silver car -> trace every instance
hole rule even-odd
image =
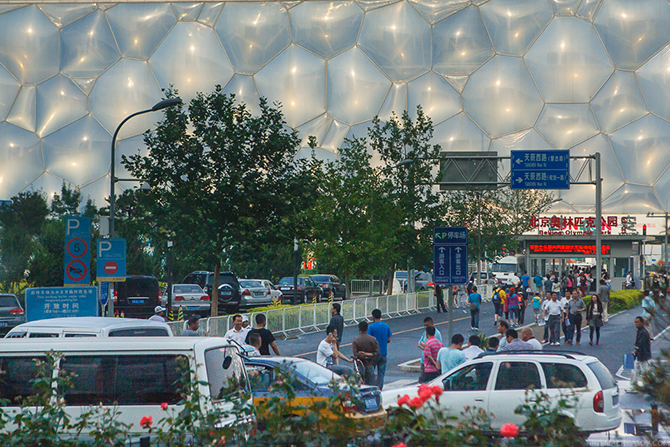
[[[245,279],[239,279],[241,299],[240,302],[240,307],[253,307],[261,305],[268,305],[272,303],[272,296],[267,287],[263,284],[261,280]]]
[[[172,303],[173,311],[177,312],[180,306],[184,312],[188,314],[209,315],[211,308],[211,303],[209,295],[197,284],[176,284],[172,286]],[[167,297],[164,298],[167,302]]]

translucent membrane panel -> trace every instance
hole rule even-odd
[[[146,62],[122,59],[98,79],[90,95],[90,102],[91,112],[111,134],[125,117],[138,111],[149,109],[162,98],[161,92],[149,67]],[[152,127],[161,117],[160,112],[146,114],[133,118],[124,125],[120,134],[121,138],[139,134]]]
[[[69,24],[96,10],[97,8],[95,4],[41,4],[39,6],[42,11],[56,26],[61,27]]]
[[[4,4],[0,5],[0,14],[1,14],[18,9],[22,8],[26,6],[25,4]]]
[[[329,61],[327,65],[328,83],[328,110],[334,118],[350,124],[358,123],[372,118],[377,114],[385,98],[391,84],[388,80],[366,57],[359,49],[353,48]]]
[[[173,3],[173,5],[177,19],[181,21],[195,21],[201,12],[203,8],[203,3]]]
[[[367,11],[395,3],[397,3],[401,0],[357,0],[357,2],[363,10]]]
[[[224,85],[230,80],[234,73],[217,37],[212,28],[193,22],[179,22],[172,30],[148,61],[162,89],[172,85],[177,89],[181,98],[187,103],[199,92],[207,93],[212,92],[217,84]]]
[[[644,213],[661,210],[662,208],[653,188],[635,185],[625,184],[606,199],[603,201],[603,212],[608,213],[626,214],[631,213]]]
[[[670,164],[670,123],[651,115],[648,115],[612,133],[609,138],[613,150],[624,177],[625,181],[645,185],[653,185]]]
[[[480,11],[497,52],[512,55],[524,55],[531,43],[550,21],[553,16],[552,11],[547,2],[532,0],[493,0],[481,6]]]
[[[198,17],[198,21],[208,26],[213,26],[217,19],[224,5],[223,1],[218,3],[206,3],[203,8]]]
[[[253,74],[275,56],[290,43],[290,32],[288,22],[288,14],[285,8],[278,2],[262,3],[232,2],[226,4],[218,20],[215,28],[236,72],[240,73]]]
[[[63,28],[61,32],[61,69],[64,74],[73,77],[92,77],[97,76],[119,59],[120,55],[110,28],[103,12],[97,11]]]
[[[296,0],[294,1],[284,1],[280,2],[288,9],[291,9],[297,6],[303,2],[300,0]]]
[[[510,156],[511,150],[523,150],[552,149],[548,142],[534,129],[528,129],[516,133],[497,138],[491,141],[489,151],[496,151],[499,157],[504,156]],[[510,160],[501,160],[499,164],[499,174],[504,177],[510,173]]]
[[[599,130],[595,119],[588,104],[546,104],[541,114],[535,127],[552,145],[558,149],[566,149],[599,133]]]
[[[471,2],[468,0],[408,0],[429,22],[433,23],[442,19],[468,6]]]
[[[466,84],[469,79],[469,76],[446,76],[447,81],[454,87],[454,89],[460,93],[462,93],[464,88]]]
[[[430,65],[431,58],[430,37],[430,25],[411,6],[403,2],[366,13],[361,30],[358,45],[370,58],[377,65],[395,82],[400,81],[407,81],[416,77],[427,71]]]
[[[402,116],[404,110],[408,110],[407,102],[408,90],[406,83],[394,83],[391,88],[381,108],[379,115],[380,120],[385,121],[389,120],[392,116],[394,112],[398,116]]]
[[[353,1],[339,2],[308,1],[301,4],[290,10],[291,27],[293,42],[325,58],[329,58],[353,46],[356,42],[363,17],[363,11]]]
[[[339,151],[349,130],[349,126],[345,124],[338,121],[334,120],[329,128],[327,133],[321,146],[326,149],[335,152]]]
[[[527,53],[525,57],[526,62],[546,102],[568,102],[589,101],[613,70],[611,63],[592,25],[580,19],[568,17],[558,17],[553,20]]]
[[[59,39],[57,27],[35,6],[30,6],[0,15],[0,29],[2,33],[2,39],[0,39],[0,62],[23,84],[36,84],[58,73],[59,69]]]
[[[670,41],[670,5],[667,0],[608,0],[602,5],[594,22],[596,28],[616,67],[627,69],[635,69]]]
[[[39,139],[35,134],[8,123],[0,123],[0,167],[0,197],[7,199],[11,197],[27,186],[44,172],[44,164]]]
[[[616,71],[602,88],[591,102],[591,105],[601,129],[605,133],[609,133],[618,128],[642,116],[648,112],[645,102],[636,79],[633,73],[620,71]]]
[[[442,151],[485,151],[489,149],[490,140],[463,112],[436,126],[435,127],[431,144],[440,144]]]
[[[587,20],[592,21],[599,7],[603,0],[582,0],[576,15]]]
[[[317,141],[317,145],[323,147],[323,142],[326,134],[333,120],[333,119],[326,114],[324,114],[304,124],[296,129],[299,133],[301,140],[301,147],[307,147],[308,145],[310,136],[314,136]]]
[[[107,205],[107,201],[105,199],[109,197],[110,184],[110,180],[108,176],[105,176],[80,188],[83,197],[90,198],[99,206]],[[116,183],[115,191],[117,195],[123,194],[123,189],[121,188],[120,183]]]
[[[223,93],[228,94],[234,94],[236,103],[238,104],[245,103],[248,110],[254,115],[260,115],[261,111],[259,106],[260,96],[253,78],[251,76],[236,74],[233,77],[224,88]]]
[[[88,113],[88,99],[77,86],[74,85],[72,81],[61,75],[59,75],[37,86],[37,133],[41,138],[49,134],[62,127],[75,121]]]
[[[461,101],[460,96],[444,78],[434,72],[430,72],[409,83],[408,88],[408,111],[413,120],[417,118],[417,106],[421,106],[425,114],[431,118],[433,123],[436,124],[441,122],[461,111]]]
[[[106,14],[117,41],[121,54],[125,57],[147,60],[175,23],[175,15],[169,3],[126,3],[118,5],[110,10]]]
[[[33,132],[35,131],[36,117],[36,86],[23,86],[20,91],[8,116],[7,121],[29,131]]]
[[[670,169],[664,172],[653,187],[657,195],[660,199],[663,211],[670,211],[670,194],[668,194],[668,190],[670,190]]]
[[[20,89],[20,85],[16,81],[1,65],[0,68],[0,121],[4,120],[7,116],[17,96]]]
[[[646,63],[636,72],[636,76],[651,112],[657,114],[666,119],[670,119],[670,46],[666,46],[665,48]]]
[[[282,102],[282,110],[287,123],[294,128],[321,114],[326,112],[326,61],[294,45],[291,45],[254,76],[261,96],[267,97],[271,103],[277,101]]]
[[[48,136],[43,140],[44,156],[44,161],[47,171],[76,185],[83,185],[96,179],[107,173],[109,168],[111,137],[92,117],[88,116]]]
[[[598,152],[601,154],[602,192],[603,197],[607,197],[622,185],[624,181],[619,166],[606,136],[600,134],[570,149],[571,156],[585,156],[592,155]],[[570,190],[561,194],[561,197],[568,197],[570,202],[574,204],[594,203],[594,196],[595,192],[593,187],[584,185],[572,186]],[[572,160],[570,163],[571,176],[576,179],[585,160]],[[591,181],[589,172],[595,177],[595,171],[590,171],[587,168],[578,180],[583,181]],[[595,169],[594,163],[592,168]]]
[[[45,172],[28,186],[27,190],[37,191],[41,191],[46,194],[48,201],[51,201],[55,195],[61,193],[64,181],[57,177],[46,172]],[[77,187],[67,182],[64,183],[70,188]]]
[[[469,75],[493,55],[494,51],[478,9],[472,6],[437,23],[433,27],[432,43],[433,53],[433,69],[441,74],[450,75]]]
[[[550,0],[551,6],[555,14],[560,15],[574,15],[577,11],[580,4],[582,0]]]
[[[77,86],[81,91],[87,95],[90,94],[91,91],[95,82],[95,79],[91,78],[75,78],[71,80],[77,85]]]
[[[134,176],[129,172],[126,169],[122,162],[122,155],[129,156],[140,154],[142,156],[148,156],[149,152],[148,148],[144,143],[144,135],[137,135],[137,136],[121,140],[117,140],[116,147],[115,173],[118,178],[133,178]],[[126,186],[133,184],[131,183],[126,183]]]
[[[542,100],[521,58],[502,56],[496,56],[471,76],[463,92],[464,110],[492,137],[514,132],[533,126],[543,106]]]
[[[309,148],[301,148],[295,156],[294,159],[310,159],[313,157],[319,160],[329,162],[336,161],[338,157],[337,154],[319,147],[313,149]]]

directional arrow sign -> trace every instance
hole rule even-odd
[[[511,185],[512,189],[569,189],[570,185],[570,174],[569,170],[570,158],[569,150],[511,150]]]
[[[438,285],[461,285],[467,283],[468,273],[468,231],[466,227],[435,227],[433,234],[433,250],[434,254],[433,267],[433,282]]]

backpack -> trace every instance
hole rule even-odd
[[[466,291],[468,295],[472,293],[473,292],[474,284],[473,282],[468,282],[467,286],[466,287]]]
[[[494,304],[501,304],[502,302],[502,300],[500,294],[499,295],[500,289],[496,289],[494,292],[492,300]]]

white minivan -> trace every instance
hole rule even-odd
[[[226,395],[229,380],[248,388],[247,374],[238,347],[221,338],[179,337],[135,337],[101,338],[60,338],[5,340],[0,351],[0,370],[4,373],[0,384],[0,395],[4,400],[2,409],[12,421],[14,413],[19,411],[17,400],[35,393],[33,386],[37,370],[37,360],[45,361],[47,352],[53,351],[63,355],[53,374],[73,374],[72,388],[65,392],[66,413],[75,419],[94,406],[117,408],[120,422],[132,425],[132,436],[147,436],[150,431],[140,426],[142,417],[151,416],[156,423],[167,415],[160,405],[167,402],[169,411],[180,412],[185,398],[179,385],[183,380],[198,381],[198,389],[203,397],[201,404],[205,409],[214,407],[228,413],[234,408]],[[232,416],[219,422],[223,425],[233,424],[237,421]],[[188,361],[191,371],[180,366]]]
[[[8,332],[5,338],[59,338],[82,337],[124,337],[133,336],[172,337],[173,333],[169,326],[162,322],[138,319],[105,317],[65,317],[32,321],[18,325]]]

